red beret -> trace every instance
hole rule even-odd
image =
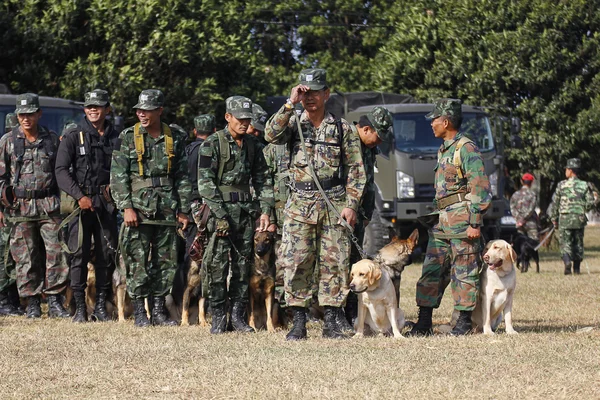
[[[533,175],[529,173],[525,173],[522,177],[522,180],[525,181],[533,181],[535,179]]]

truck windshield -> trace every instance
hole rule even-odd
[[[76,107],[70,108],[47,107],[42,107],[42,115],[39,124],[45,126],[59,135],[61,134],[63,129],[68,123],[73,122],[79,123],[82,120],[84,115],[83,110]],[[7,113],[14,113],[16,107],[12,106],[0,106],[0,137],[5,133],[5,118]]]
[[[442,143],[442,140],[434,136],[431,127],[431,122],[425,118],[426,113],[398,113],[394,115],[394,123],[395,145],[397,150],[410,153],[436,153]],[[481,152],[486,152],[494,149],[494,142],[489,120],[486,114],[479,113],[463,113],[463,120],[460,131],[475,142]]]

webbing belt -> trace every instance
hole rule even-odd
[[[32,189],[26,189],[17,187],[13,187],[13,192],[16,198],[27,199],[40,199],[52,196],[56,191],[53,189],[42,189],[38,190]]]
[[[137,179],[131,184],[132,190],[135,191],[145,188],[154,187],[173,186],[173,181],[170,177],[166,176],[153,176],[151,177]]]
[[[443,210],[451,205],[461,202],[466,200],[465,195],[466,197],[466,192],[460,192],[445,197],[437,200],[437,205],[439,210]]]

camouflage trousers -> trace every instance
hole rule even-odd
[[[275,301],[284,307],[286,306],[285,302],[284,279],[284,270],[281,266],[281,263],[276,261],[281,257],[281,251],[282,237],[278,230],[278,231],[275,235],[274,247],[275,251],[275,255],[272,259],[275,265],[275,282],[274,295]]]
[[[120,245],[123,258],[126,268],[127,291],[132,299],[146,298],[150,296],[165,296],[171,291],[177,267],[177,244],[175,228],[170,226],[140,224],[136,227],[123,226],[123,233]]]
[[[251,265],[253,258],[254,219],[249,214],[242,212],[239,223],[230,222],[230,232],[228,237],[218,237],[215,233],[215,222],[212,218],[207,225],[208,232],[210,239],[202,261],[206,279],[203,292],[208,291],[208,296],[211,306],[219,306],[223,304],[229,299],[235,302],[247,303],[249,299],[249,284]],[[227,281],[229,275],[229,286]]]
[[[528,220],[524,225],[518,228],[517,227],[517,231],[531,238],[539,241],[539,235],[538,224],[536,220]]]
[[[572,261],[579,261],[583,260],[584,254],[584,247],[583,243],[584,235],[584,228],[578,229],[559,229],[559,233],[560,249],[561,254],[568,254]]]
[[[449,239],[436,237],[430,229],[428,244],[421,276],[417,283],[416,300],[418,306],[438,308],[440,304],[445,290],[450,282],[454,301],[454,309],[461,311],[470,311],[475,308],[479,286],[479,275],[482,264],[480,239],[473,240],[463,239]]]
[[[51,218],[46,220],[21,222],[16,223],[11,230],[10,247],[10,253],[15,261],[17,286],[20,297],[27,297],[38,295],[43,292],[47,294],[59,294],[63,292],[67,285],[69,274],[69,269],[58,240],[59,218]],[[45,262],[42,258],[45,252]]]
[[[6,226],[0,228],[0,292],[4,292],[12,285],[16,284],[16,278],[14,261],[10,254],[10,250],[6,255],[7,247],[7,241],[9,240],[10,232],[10,227]]]
[[[277,262],[279,268],[284,270],[284,285],[286,304],[290,306],[308,307],[311,303],[313,291],[317,291],[318,302],[322,306],[331,306],[340,307],[344,305],[348,292],[350,240],[344,227],[337,223],[337,218],[325,214],[319,220],[317,224],[310,224],[285,217],[280,255]]]

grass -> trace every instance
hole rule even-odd
[[[519,273],[514,310],[514,325],[520,335],[471,336],[460,338],[441,336],[400,340],[378,337],[357,340],[333,341],[321,339],[319,324],[310,325],[309,340],[301,343],[285,343],[285,330],[274,334],[262,332],[252,335],[230,334],[212,337],[207,329],[198,326],[167,328],[135,329],[132,322],[76,325],[66,321],[47,320],[29,321],[23,318],[0,318],[0,398],[80,398],[223,399],[240,398],[327,399],[340,398],[425,399],[448,398],[473,399],[521,398],[526,399],[599,398],[600,388],[600,315],[598,297],[600,278],[600,228],[588,227],[586,233],[586,262],[582,263],[582,276],[565,276],[557,251],[541,253],[541,273]],[[401,302],[408,319],[416,320],[414,292],[421,268],[418,263],[404,270]],[[434,323],[446,323],[451,316],[452,301],[448,289],[441,307],[434,314]]]

